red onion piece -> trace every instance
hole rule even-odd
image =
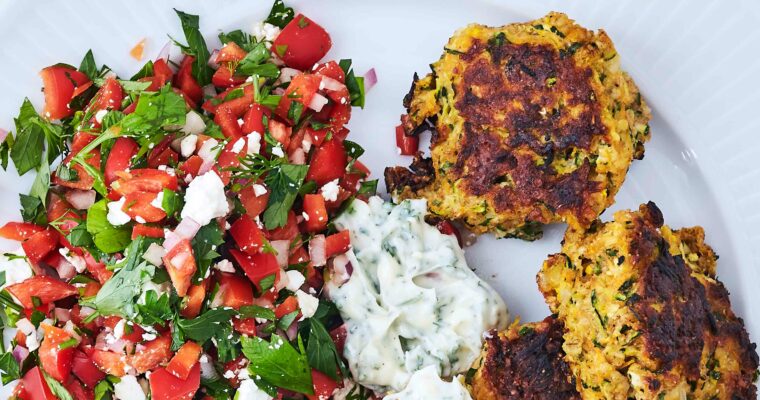
[[[202,87],[205,96],[214,97],[217,95],[216,88],[212,85],[214,84],[210,84]]]
[[[16,345],[13,350],[12,353],[14,357],[19,364],[22,364],[25,359],[27,358],[30,353],[25,347],[18,345]]]
[[[328,99],[321,95],[317,93],[312,98],[308,106],[311,109],[317,112],[321,111],[322,107],[328,103]]]
[[[371,68],[364,76],[364,80],[365,92],[368,92],[378,81],[378,80],[375,68]]]
[[[159,266],[162,264],[162,257],[166,254],[166,250],[161,246],[157,244],[153,243],[148,248],[143,255],[142,258],[154,265]]]
[[[169,251],[177,244],[183,239],[179,235],[172,231],[168,231],[166,232],[165,233],[165,240],[163,244],[164,249],[168,252]]]
[[[215,160],[213,159],[204,159],[203,162],[200,167],[198,172],[198,176],[202,175],[211,170],[215,164]]]
[[[303,149],[299,147],[294,150],[289,156],[290,160],[291,163],[297,165],[305,165],[306,163],[306,155]]]
[[[322,266],[326,264],[326,243],[324,235],[315,235],[309,242],[309,255],[312,262],[314,266]]]
[[[301,71],[293,68],[285,67],[280,70],[280,75],[279,79],[281,83],[286,83],[291,81],[293,77],[301,73]]]
[[[216,61],[217,56],[220,50],[216,49],[210,54],[210,55],[209,59],[207,63],[208,66],[214,69],[218,69],[219,65]]]
[[[288,258],[290,245],[290,241],[286,240],[275,240],[270,242],[271,246],[275,249],[277,261],[279,266],[284,267],[288,265]]]
[[[71,318],[71,312],[69,309],[56,307],[54,310],[54,314],[56,319],[60,321],[65,322],[69,321]]]
[[[76,209],[81,210],[85,210],[90,208],[94,204],[96,196],[96,192],[93,190],[68,190],[65,194],[66,200]]]
[[[291,341],[297,338],[298,334],[298,324],[294,322],[293,322],[288,328],[285,332],[289,340]]]
[[[343,284],[349,280],[353,271],[353,268],[348,258],[345,254],[340,254],[332,259],[332,270],[331,278],[332,282],[339,286],[343,285]]]
[[[175,229],[174,232],[182,238],[190,240],[190,239],[194,238],[201,226],[195,221],[191,218],[187,217],[182,219]]]
[[[323,76],[321,82],[321,88],[324,88],[325,90],[332,91],[339,91],[347,88],[346,87],[343,83],[329,77]]]
[[[64,280],[68,280],[74,277],[77,273],[77,272],[73,264],[62,258],[61,258],[59,263],[56,269],[60,279]]]
[[[162,48],[159,52],[156,58],[156,61],[160,60],[158,59],[163,59],[164,61],[168,61],[170,54],[171,45],[172,45],[171,41],[168,41]]]
[[[278,87],[272,91],[273,94],[278,95],[283,95],[285,93],[285,89]]]
[[[9,132],[8,130],[0,128],[0,143],[4,142]]]

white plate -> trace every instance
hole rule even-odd
[[[353,59],[358,73],[376,67],[380,83],[368,94],[366,110],[355,110],[351,125],[353,138],[368,150],[363,158],[379,178],[385,166],[410,163],[395,153],[393,129],[402,111],[401,100],[410,85],[413,72],[425,74],[454,30],[472,21],[498,25],[537,18],[551,10],[564,11],[586,27],[606,29],[622,57],[624,68],[633,76],[653,110],[652,141],[646,145],[646,159],[634,163],[612,209],[631,208],[652,199],[661,207],[667,223],[674,227],[704,225],[708,241],[720,255],[718,273],[730,291],[734,310],[745,319],[753,340],[760,338],[760,316],[752,306],[760,303],[760,164],[756,158],[760,151],[760,92],[756,89],[760,68],[757,44],[760,40],[760,3],[671,1],[665,2],[542,1],[520,2],[479,1],[445,2],[433,0],[368,2],[328,1],[295,1],[291,4],[323,25],[333,37],[334,46],[328,57]],[[270,0],[213,2],[207,1],[155,1],[107,2],[93,0],[72,2],[55,1],[5,2],[0,6],[0,35],[4,57],[0,69],[0,126],[10,128],[24,96],[29,96],[38,107],[42,105],[38,70],[57,61],[77,64],[87,49],[92,48],[98,63],[106,63],[123,76],[130,76],[143,64],[130,58],[127,51],[142,38],[147,38],[146,56],[154,56],[167,41],[166,32],[181,39],[180,25],[170,6],[201,15],[201,25],[212,47],[218,44],[216,33],[221,29],[246,28],[265,17],[271,4]],[[529,322],[543,318],[549,313],[535,285],[535,275],[546,255],[558,251],[564,225],[549,228],[542,240],[532,243],[483,237],[466,252],[469,262],[502,293],[514,314]],[[27,192],[32,178],[20,179],[12,172],[0,175],[0,221],[18,219],[17,192]]]

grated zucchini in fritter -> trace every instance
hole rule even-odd
[[[432,132],[431,160],[417,159],[410,170],[400,167],[386,168],[385,176],[388,189],[397,199],[423,197],[428,199],[430,212],[447,219],[459,220],[478,233],[490,231],[499,236],[510,236],[533,240],[541,236],[541,225],[564,220],[574,227],[587,227],[612,203],[632,160],[643,158],[643,143],[649,139],[649,110],[632,80],[620,68],[620,58],[606,33],[586,30],[561,13],[551,13],[541,19],[494,28],[473,24],[458,31],[449,41],[441,58],[431,66],[433,73],[415,81],[405,103],[409,113],[402,119],[407,134],[413,135],[430,128]]]
[[[565,326],[564,343],[565,358],[571,369],[584,399],[755,399],[758,364],[756,345],[750,342],[742,320],[732,312],[727,290],[716,277],[716,255],[705,242],[702,227],[673,230],[664,225],[661,211],[651,202],[634,211],[615,212],[614,221],[603,223],[597,221],[587,230],[569,228],[566,232],[561,253],[550,256],[538,274],[537,280],[550,308]]]
[[[563,325],[556,318],[548,317],[541,322],[522,324],[516,323],[507,330],[487,337],[480,358],[473,367],[477,370],[472,379],[471,390],[474,400],[573,400],[581,398],[576,389],[575,381],[564,358],[562,347]]]

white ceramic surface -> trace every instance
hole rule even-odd
[[[707,241],[720,253],[719,276],[731,292],[733,307],[745,319],[753,340],[760,339],[760,314],[752,307],[760,303],[760,168],[757,157],[760,152],[760,92],[756,86],[760,70],[760,3],[747,1],[522,1],[326,1],[292,1],[293,6],[325,26],[335,42],[329,58],[353,58],[358,74],[374,66],[380,82],[368,95],[365,110],[355,110],[351,124],[352,138],[368,149],[363,159],[379,178],[385,165],[408,164],[410,160],[396,155],[393,130],[402,111],[401,100],[409,87],[413,72],[427,73],[429,63],[437,59],[447,38],[460,26],[474,21],[495,25],[538,18],[550,10],[564,11],[586,27],[606,29],[621,54],[624,68],[633,76],[653,110],[652,139],[646,146],[646,159],[634,163],[611,211],[654,200],[664,212],[666,223],[674,227],[701,225],[707,230]],[[5,1],[0,2],[0,94],[0,127],[10,128],[24,96],[29,96],[38,107],[43,103],[37,72],[44,66],[58,62],[77,64],[88,48],[92,48],[98,63],[106,63],[125,77],[135,72],[143,64],[128,57],[128,50],[142,38],[147,38],[146,56],[154,56],[167,41],[166,32],[181,39],[181,30],[171,6],[201,15],[201,27],[213,48],[219,44],[215,34],[221,29],[247,28],[265,16],[271,4],[270,0],[210,1]],[[530,322],[549,314],[535,283],[535,275],[546,255],[558,250],[564,226],[550,226],[542,240],[532,243],[483,237],[466,252],[471,265],[501,292],[514,314]],[[18,178],[14,172],[0,173],[0,222],[19,218],[17,192],[27,192],[32,176]]]

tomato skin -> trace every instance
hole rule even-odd
[[[319,89],[322,78],[316,75],[302,73],[293,77],[287,88],[283,94],[275,111],[276,114],[285,120],[294,122],[287,117],[293,101],[302,103],[304,111],[307,109],[312,99]]]
[[[244,77],[234,75],[234,71],[228,66],[222,64],[215,72],[212,77],[212,84],[217,87],[222,88],[228,88],[240,85],[244,83],[246,78]]]
[[[197,155],[192,155],[179,166],[180,177],[184,178],[186,174],[194,177],[198,176],[199,170],[203,163],[203,159]]]
[[[309,218],[305,222],[306,227],[308,232],[317,232],[325,229],[327,225],[328,219],[327,210],[326,210],[324,197],[320,194],[305,194],[303,201],[303,210]]]
[[[196,362],[196,365],[191,369],[187,379],[183,380],[176,377],[170,373],[164,368],[159,368],[152,372],[149,378],[151,394],[151,400],[191,400],[200,386],[200,364]]]
[[[239,192],[240,199],[242,204],[245,209],[247,214],[250,218],[254,218],[262,213],[266,208],[269,197],[269,191],[257,197],[252,187],[253,186],[247,186]]]
[[[277,318],[281,318],[286,315],[298,310],[298,302],[296,296],[291,296],[287,298],[275,308],[275,314]]]
[[[51,120],[55,120],[64,118],[73,115],[76,110],[70,109],[69,104],[76,88],[84,85],[90,81],[87,76],[71,67],[58,65],[45,68],[39,73],[43,81],[43,88],[45,99],[44,116]]]
[[[347,329],[345,325],[341,325],[333,329],[329,333],[339,353],[339,354],[343,354],[346,338],[347,340]]]
[[[124,96],[122,87],[115,78],[111,77],[106,79],[103,85],[96,95],[97,99],[95,106],[95,110],[108,110],[106,109],[116,110],[120,109],[122,100]]]
[[[109,375],[113,375],[119,377],[125,376],[129,369],[129,366],[126,361],[126,357],[122,354],[103,350],[93,349],[90,356],[93,363],[103,372]]]
[[[59,345],[72,337],[70,334],[62,329],[44,323],[40,325],[44,332],[44,339],[40,345],[38,354],[42,368],[49,375],[53,378],[62,383],[67,380],[71,372],[75,347],[70,347],[63,349],[59,349]]]
[[[123,340],[133,343],[138,343],[142,341],[142,335],[145,331],[137,324],[130,324],[131,332],[127,333],[125,332],[122,337]],[[113,331],[122,319],[121,317],[115,316],[104,317],[103,326],[109,328]]]
[[[92,389],[87,388],[83,387],[79,381],[72,377],[67,380],[64,384],[64,386],[74,399],[79,400],[94,400],[94,393]]]
[[[328,33],[319,25],[310,19],[299,13],[291,22],[286,25],[274,41],[272,47],[272,51],[276,53],[288,66],[305,71],[313,66],[329,51],[332,45],[331,39]]]
[[[145,348],[128,357],[128,363],[140,374],[152,370],[169,361],[172,356],[171,347],[171,335],[166,334],[143,344]]]
[[[238,250],[234,249],[230,249],[230,253],[252,283],[261,291],[260,281],[269,275],[276,274],[275,282],[279,280],[280,268],[274,255],[269,253],[258,253],[254,255],[249,255]]]
[[[243,118],[244,122],[241,128],[243,133],[247,135],[253,132],[257,132],[261,135],[263,140],[265,129],[263,118],[265,115],[269,120],[271,117],[271,111],[267,108],[255,103],[245,114]]]
[[[417,153],[419,146],[419,138],[416,136],[407,136],[402,125],[397,126],[395,131],[397,148],[399,149],[401,155],[414,155]]]
[[[242,60],[247,54],[247,52],[234,42],[231,41],[225,44],[219,51],[216,56],[215,61],[218,64],[229,62],[238,62]]]
[[[317,75],[326,76],[333,79],[345,84],[345,73],[338,63],[333,60],[321,64],[313,71]]]
[[[86,268],[101,285],[110,279],[113,275],[113,271],[108,270],[105,265],[105,263],[96,260],[91,256],[89,252],[85,252],[83,256],[85,258]]]
[[[8,222],[0,228],[0,237],[17,241],[23,241],[28,239],[35,234],[44,231],[45,228],[31,223],[19,222]]]
[[[171,175],[165,171],[154,169],[133,169],[123,178],[119,178],[112,186],[117,194],[123,195],[134,192],[144,192],[157,193],[162,192],[164,188],[174,191],[178,189],[178,181],[176,176]]]
[[[306,177],[306,181],[313,180],[320,186],[333,180],[341,178],[344,174],[348,162],[346,152],[342,142],[333,138],[317,148],[312,157]]]
[[[180,297],[184,297],[190,287],[192,277],[197,269],[191,245],[189,240],[184,239],[171,248],[163,258],[164,264],[171,279],[172,283]]]
[[[155,199],[157,195],[155,193],[145,192],[132,192],[124,195],[125,202],[121,210],[134,219],[142,218],[146,222],[158,222],[165,218],[166,214],[164,210],[156,207],[151,204]],[[162,233],[159,237],[163,237]]]
[[[131,159],[137,154],[139,147],[137,143],[134,139],[127,137],[120,137],[115,141],[106,161],[104,175],[106,182],[109,187],[111,183],[118,179],[117,172],[122,172],[127,170],[131,165]]]
[[[134,241],[137,237],[141,236],[153,238],[164,238],[164,233],[162,228],[140,224],[135,224],[133,228],[131,237]]]
[[[192,341],[186,341],[179,349],[166,366],[166,371],[178,378],[184,380],[188,378],[193,367],[198,363],[202,350],[201,346]]]
[[[219,284],[219,289],[216,296],[221,296],[222,304],[226,307],[230,307],[237,310],[242,306],[253,304],[253,292],[251,284],[248,280],[241,276],[230,273],[221,272],[217,276],[217,280]]]
[[[152,83],[148,90],[153,91],[157,91],[167,83],[171,81],[174,73],[167,63],[165,59],[157,59],[153,64],[154,75],[151,79]]]
[[[203,90],[201,87],[192,75],[192,65],[195,60],[194,56],[185,56],[174,79],[174,86],[181,90],[186,95],[195,103],[203,99]]]
[[[177,152],[170,148],[170,144],[174,139],[174,135],[168,135],[163,139],[153,148],[151,150],[148,155],[147,165],[151,168],[157,168],[163,165],[173,165],[177,163],[179,156]]]
[[[200,313],[206,293],[206,285],[202,283],[200,284],[191,286],[184,300],[180,314],[185,318],[191,319],[197,317]]]
[[[326,257],[331,257],[331,256],[344,253],[349,250],[350,246],[350,230],[344,230],[326,237],[325,247]]]
[[[230,233],[240,249],[242,251],[251,255],[254,255],[259,252],[263,244],[263,234],[258,226],[250,216],[246,215],[243,215],[232,224],[229,230]]]
[[[24,400],[56,400],[57,398],[52,392],[46,382],[41,370],[37,365],[35,367],[29,370],[23,377],[20,384],[23,385]]]
[[[256,336],[257,332],[256,327],[256,323],[254,318],[245,318],[241,319],[236,317],[233,321],[233,326],[234,330],[238,332],[242,335],[250,337]]]
[[[31,296],[38,297],[42,304],[48,304],[67,297],[78,295],[78,291],[76,287],[49,276],[37,275],[20,282],[6,287],[6,290],[14,296],[24,307],[29,309],[34,308],[34,303]]]
[[[318,400],[330,398],[335,390],[339,387],[339,384],[323,373],[315,369],[312,369],[311,373],[314,391],[314,395],[305,395],[310,400]]]
[[[75,376],[87,386],[91,388],[94,388],[96,384],[106,377],[106,374],[99,369],[85,353],[79,350],[75,350],[72,362],[72,371]]]
[[[298,228],[296,217],[294,212],[292,210],[288,212],[288,217],[287,222],[285,226],[280,227],[270,230],[267,234],[268,239],[273,240],[293,240],[300,232]]]

